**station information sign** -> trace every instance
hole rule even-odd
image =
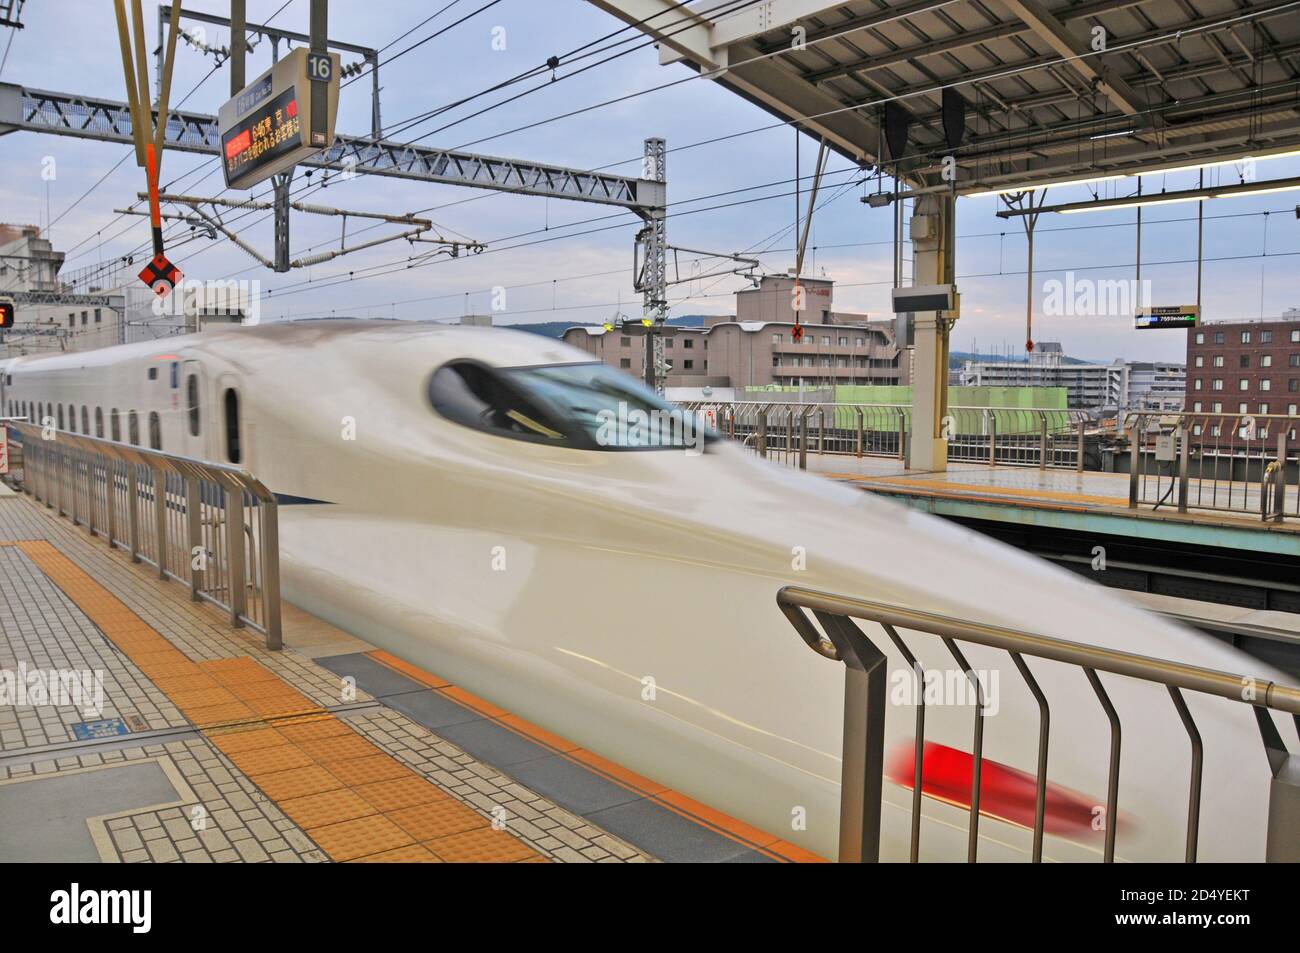
[[[1200,311],[1199,306],[1160,306],[1137,308],[1135,319],[1135,329],[1191,328],[1199,324]]]
[[[218,120],[222,163],[228,189],[248,189],[275,174],[288,169],[332,144],[338,99],[339,56],[335,53],[317,53],[298,47],[256,79],[220,108]]]

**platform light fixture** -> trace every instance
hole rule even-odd
[[[1218,186],[1146,195],[1138,195],[1037,207],[1033,211],[1067,214],[1203,201],[1213,199],[1272,194],[1300,190],[1300,176],[1292,178],[1243,183],[1227,186]],[[1003,209],[996,213],[999,217],[1006,218],[1029,214],[1029,210],[1013,209]]]
[[[1300,156],[1300,149],[1268,154],[1247,156],[1226,160],[1205,162],[1165,169],[1155,169],[1151,171],[1080,177],[1033,182],[969,193],[963,197],[972,198],[994,196],[1058,186],[1098,183],[1142,176],[1161,175],[1236,165],[1245,163]],[[1121,134],[1115,133],[1106,136]]]

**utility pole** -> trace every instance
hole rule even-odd
[[[643,267],[639,284],[643,294],[643,319],[647,323],[645,362],[645,382],[647,387],[662,396],[664,392],[664,350],[662,329],[667,317],[667,265],[666,210],[665,201],[644,211],[646,224],[637,238],[644,251]],[[643,180],[666,184],[666,144],[663,138],[649,138],[644,142]]]

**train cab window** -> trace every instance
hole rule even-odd
[[[162,450],[162,439],[160,419],[158,412],[151,412],[149,416],[149,443],[150,449],[157,450]]]
[[[104,417],[102,407],[95,407],[95,436],[102,439],[104,436]]]
[[[233,464],[238,464],[242,462],[242,449],[240,439],[239,399],[237,391],[232,388],[226,388],[223,398],[226,447],[226,455],[229,462]]]
[[[137,412],[133,410],[129,412],[128,425],[130,445],[139,446],[140,442],[139,425]]]
[[[188,410],[189,431],[191,436],[198,436],[200,432],[199,388],[197,375],[189,374],[186,381],[186,387]]]
[[[117,408],[110,409],[110,435],[113,442],[121,442],[121,430],[119,414]]]
[[[431,404],[439,414],[461,425],[514,439],[589,450],[618,450],[681,447],[693,444],[698,437],[693,418],[655,396],[623,372],[602,364],[575,364],[495,368],[473,361],[455,361],[441,367],[431,378],[428,390]],[[705,433],[703,439],[715,439],[714,435]]]

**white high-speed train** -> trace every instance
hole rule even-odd
[[[769,464],[718,438],[702,452],[609,446],[596,431],[602,412],[659,406],[633,379],[568,346],[526,332],[381,321],[310,321],[231,329],[82,353],[16,359],[0,365],[4,410],[73,430],[247,467],[281,497],[282,589],[288,600],[557,734],[770,833],[830,858],[836,856],[844,670],[807,649],[774,603],[779,587],[795,584],[1286,682],[1247,655],[1124,603],[1101,587],[967,530],[830,481]],[[1187,736],[1164,687],[1102,676],[1124,725],[1117,845],[1119,859],[1182,859],[1191,751]],[[1052,706],[1048,860],[1100,860],[1110,738],[1108,720],[1080,669],[1037,660],[1030,663]],[[1206,747],[1200,857],[1207,860],[1263,858],[1269,769],[1249,707],[1186,693]],[[1039,708],[1005,654],[965,644],[967,658],[995,690],[985,728],[986,779],[1035,770]],[[921,859],[965,859],[968,810],[946,796],[927,755]],[[982,860],[1028,859],[1033,801],[1007,793],[980,825]],[[930,702],[925,726],[938,773],[971,750],[972,707]],[[882,856],[907,857],[911,795],[905,784],[887,781]],[[887,712],[891,777],[907,779],[913,715],[909,705]],[[951,672],[954,664],[937,637],[903,633],[925,668]],[[895,674],[906,665],[883,638]],[[893,676],[890,689],[909,697],[907,680]]]

